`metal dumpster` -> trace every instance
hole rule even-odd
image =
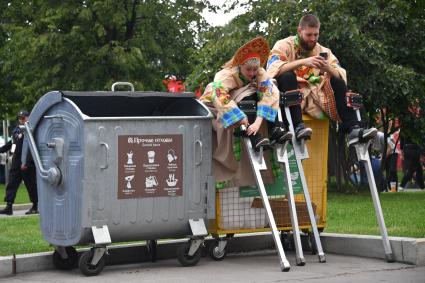
[[[206,223],[215,216],[215,191],[211,168],[211,112],[197,101],[193,93],[127,92],[84,92],[54,91],[46,94],[37,102],[25,127],[27,132],[24,149],[23,156],[28,153],[28,145],[36,162],[41,228],[45,240],[56,247],[52,258],[56,267],[66,269],[75,266],[77,261],[82,272],[86,275],[97,275],[104,267],[106,246],[112,242],[184,237],[189,236],[190,240],[177,251],[178,258],[183,265],[195,265],[201,256],[199,247],[207,234]],[[79,260],[73,245],[95,243],[94,248],[82,255]]]

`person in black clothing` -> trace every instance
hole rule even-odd
[[[420,161],[420,157],[422,149],[419,145],[411,141],[407,138],[402,135],[401,137],[400,144],[403,154],[403,158],[405,159],[407,167],[399,188],[400,191],[403,191],[406,185],[412,178],[414,173],[417,172],[415,177],[417,185],[422,189],[425,189],[425,186],[423,176],[423,172],[422,167]]]
[[[30,199],[33,204],[31,208],[25,214],[38,214],[38,201],[35,166],[30,154],[27,160],[26,164],[21,163],[22,145],[23,144],[24,132],[18,126],[14,130],[12,136],[12,141],[10,141],[0,148],[0,154],[11,150],[13,153],[11,167],[9,171],[9,182],[6,187],[6,192],[5,201],[7,204],[6,209],[0,210],[0,214],[13,215],[13,206],[18,188],[22,181],[23,180],[27,189]],[[28,119],[29,114],[27,111],[21,110],[18,114],[19,125],[23,125]]]

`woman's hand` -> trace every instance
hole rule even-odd
[[[238,126],[244,125],[246,127],[250,126],[249,125],[249,123],[247,117],[244,118],[238,122]]]
[[[260,129],[263,118],[258,116],[257,117],[254,123],[249,126],[247,130],[247,135],[253,135],[257,134],[258,130]]]
[[[242,125],[243,125],[247,128],[249,125],[249,123],[247,117],[244,118],[235,123],[230,126],[229,125],[229,129],[234,129],[240,127]]]

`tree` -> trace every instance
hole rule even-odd
[[[258,35],[256,33],[249,30],[249,18],[242,17],[232,21],[232,23],[223,27],[216,27],[212,28],[206,32],[201,34],[201,40],[205,44],[199,49],[193,49],[189,60],[194,66],[192,73],[187,78],[187,82],[189,89],[194,90],[200,86],[204,86],[213,80],[214,75],[221,67],[225,63],[230,60],[236,51],[243,43]]]
[[[214,42],[209,42],[199,52],[197,57],[203,72],[201,77],[194,73],[189,77],[199,84],[208,82],[219,68],[215,62],[224,62],[224,58],[230,58],[228,52],[222,52],[222,57],[216,52],[221,52],[230,41],[233,50],[251,38],[260,34],[266,36],[271,44],[280,39],[296,33],[296,28],[302,15],[309,13],[315,14],[322,20],[320,43],[330,47],[348,73],[348,87],[363,95],[367,120],[372,123],[377,108],[380,112],[386,109],[383,119],[384,132],[387,133],[389,120],[398,117],[406,134],[421,142],[425,139],[425,119],[418,119],[410,110],[414,105],[425,111],[425,98],[423,91],[425,84],[425,49],[423,42],[425,21],[423,1],[398,0],[360,0],[356,1],[346,0],[331,0],[315,1],[311,0],[287,1],[264,0],[260,1],[249,0],[246,5],[248,11],[234,20],[227,26],[213,33]],[[349,168],[345,166],[344,170],[347,180]],[[243,31],[233,36],[234,31]],[[346,145],[341,139],[339,145]],[[347,160],[345,155],[340,160]],[[345,146],[342,151],[346,152]]]
[[[134,83],[137,90],[159,90],[163,88],[162,81],[165,74],[176,74],[184,76],[191,72],[192,65],[188,61],[189,53],[198,43],[198,33],[205,30],[208,26],[199,13],[206,5],[204,1],[186,0],[165,1],[139,0],[102,1],[97,0],[64,1],[52,0],[27,0],[2,3],[0,26],[1,43],[0,48],[1,75],[5,79],[0,86],[0,91],[8,95],[6,99],[14,105],[23,102],[29,109],[39,97],[48,91],[57,89],[76,90],[107,90],[114,81],[129,81]]]

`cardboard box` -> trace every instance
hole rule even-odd
[[[225,230],[234,229],[240,229],[244,227],[245,218],[244,211],[245,207],[249,204],[243,202],[243,199],[239,199],[239,188],[227,188],[219,191],[220,203],[220,218],[219,225],[220,229],[227,229]]]
[[[289,209],[288,200],[283,198],[276,198],[274,199],[269,199],[270,204],[276,223],[277,227],[292,227]],[[295,204],[298,218],[298,222],[299,226],[311,225],[310,220],[308,213],[306,202],[295,201]],[[254,198],[251,207],[254,208],[264,208],[261,198]],[[316,214],[316,204],[312,203],[314,214]]]

